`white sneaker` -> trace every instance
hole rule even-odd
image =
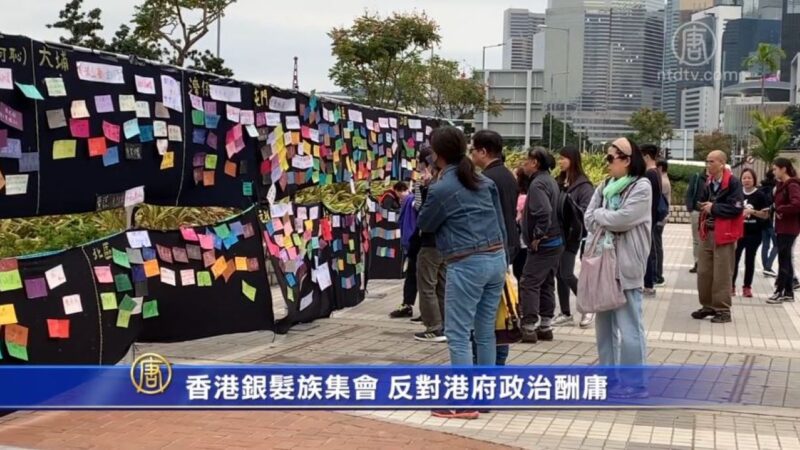
[[[550,325],[553,327],[566,326],[574,326],[574,322],[572,316],[568,316],[563,314],[559,314],[558,316],[553,319]]]
[[[771,270],[763,270],[762,274],[763,274],[764,277],[771,278],[775,278],[777,277],[777,273]]]
[[[579,326],[581,327],[579,328],[587,328],[594,322],[595,318],[595,314],[593,313],[588,313],[582,315]]]

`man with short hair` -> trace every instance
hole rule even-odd
[[[707,178],[706,171],[694,173],[690,179],[685,199],[685,205],[688,212],[690,212],[692,229],[693,251],[694,264],[689,273],[697,273],[697,263],[699,255],[701,241],[699,235],[700,224],[699,220],[700,214],[700,210],[698,206],[700,197],[705,186]]]
[[[662,194],[662,188],[661,177],[657,169],[657,161],[659,150],[657,146],[650,144],[645,144],[640,147],[642,153],[646,164],[647,170],[645,175],[650,182],[652,191],[651,220],[653,225],[651,232],[651,247],[645,274],[643,295],[646,297],[655,297],[656,293],[655,286],[657,281],[656,277],[658,261],[655,243],[656,225],[659,221],[658,212],[659,205]]]
[[[744,220],[743,216],[744,196],[741,183],[726,166],[727,156],[724,152],[717,150],[710,152],[706,159],[708,178],[706,189],[702,193],[699,206],[701,211],[699,232],[702,242],[698,260],[697,282],[700,302],[703,307],[690,315],[697,320],[712,317],[711,323],[731,323],[731,280],[733,275],[736,243],[743,234]]]

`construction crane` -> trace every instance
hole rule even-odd
[[[298,72],[298,57],[294,57],[293,78],[292,85],[293,89],[297,90],[299,89]]]

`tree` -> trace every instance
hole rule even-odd
[[[61,43],[95,49],[104,49],[105,41],[96,34],[104,29],[100,19],[102,12],[100,8],[95,8],[87,12],[82,11],[82,6],[83,0],[70,0],[59,13],[59,21],[52,24],[46,24],[47,28],[54,29],[52,28],[62,29],[70,34],[66,37],[63,36],[59,38]]]
[[[721,132],[717,130],[709,134],[696,134],[694,138],[694,159],[704,161],[711,151],[720,150],[729,155],[731,154],[732,146],[732,136]]]
[[[667,114],[661,111],[652,110],[648,108],[642,108],[631,115],[628,123],[636,132],[631,136],[637,144],[651,143],[659,146],[663,140],[672,136],[672,126]]]
[[[789,118],[792,123],[791,130],[790,129],[791,137],[790,146],[795,148],[800,146],[800,106],[794,105],[787,108],[783,115]]]
[[[761,81],[761,104],[763,108],[765,101],[765,84],[766,76],[775,73],[779,70],[781,60],[786,57],[785,52],[778,46],[767,43],[759,43],[757,50],[743,61],[743,66],[752,72],[755,68],[760,75]]]
[[[475,113],[483,111],[486,106],[484,85],[475,77],[468,78],[460,75],[457,62],[435,56],[430,58],[426,67],[426,88],[424,102],[424,106],[431,108],[436,116],[441,117],[466,120],[474,118]],[[497,116],[503,110],[502,103],[490,98],[487,110],[490,115]]]
[[[196,50],[189,54],[192,61],[192,63],[189,68],[215,74],[221,76],[230,78],[234,76],[234,71],[224,66],[224,59],[219,58],[208,50],[206,50],[202,53],[198,53]]]
[[[583,149],[591,149],[591,142],[587,139],[586,134],[582,134],[580,138],[568,122],[566,125],[566,145],[581,148],[581,140],[583,143]],[[554,150],[561,147],[564,137],[564,122],[554,118],[552,120],[552,130],[553,134],[552,141],[554,148],[549,150]],[[542,139],[534,141],[534,145],[540,145],[548,148],[550,144],[550,130],[551,114],[546,114],[543,120],[543,126]]]
[[[126,24],[122,24],[110,43],[106,46],[105,50],[114,53],[126,55],[130,55],[149,60],[156,61],[161,61],[165,51],[157,45],[159,44],[149,41],[142,41],[132,34],[130,27]]]
[[[424,94],[420,88],[418,76],[424,72],[422,54],[440,42],[439,26],[424,13],[394,13],[386,18],[367,12],[355,19],[351,26],[346,28],[333,28],[328,34],[332,41],[332,54],[337,60],[329,72],[329,76],[342,89],[358,101],[371,106],[412,109],[423,102]]]
[[[751,133],[758,141],[758,146],[750,150],[751,155],[760,159],[770,166],[784,148],[789,144],[791,137],[790,130],[793,122],[787,117],[782,115],[774,116],[770,116],[758,111],[754,111],[752,116],[756,124]]]

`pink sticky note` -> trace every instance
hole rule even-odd
[[[0,131],[0,148],[5,148],[7,145],[7,130],[3,129],[1,130]]]
[[[210,101],[205,101],[204,104],[204,109],[206,113],[216,115],[217,113],[217,106],[216,102]]]
[[[198,236],[193,228],[180,228],[181,234],[184,240],[192,242],[196,242],[199,240]]]
[[[103,113],[114,112],[114,107],[111,95],[99,95],[95,97],[95,103],[96,109],[98,113]]]
[[[270,255],[277,258],[280,253],[280,249],[273,243],[271,239],[267,236],[266,239],[267,244]]]
[[[4,103],[0,101],[0,122],[6,123],[6,124],[19,130],[23,130],[23,117],[22,113],[10,107]]]
[[[114,283],[112,272],[110,266],[98,266],[94,268],[95,273],[98,283],[105,284],[109,284]]]
[[[104,136],[111,141],[116,142],[120,142],[120,126],[103,121],[103,126]]]
[[[214,249],[214,239],[213,235],[207,234],[200,234],[198,236],[201,248],[205,250],[209,250]]]
[[[273,219],[272,221],[272,225],[275,232],[284,230],[283,229],[283,222],[279,219]]]
[[[70,128],[72,137],[79,138],[87,138],[90,136],[89,125],[89,119],[78,119],[70,118]]]

